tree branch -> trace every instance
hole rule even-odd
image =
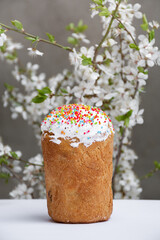
[[[124,83],[126,83],[126,79],[123,78],[123,69],[124,65],[123,64],[124,60],[124,56],[122,50],[122,38],[121,34],[119,35],[120,47],[121,61],[121,73],[120,71],[121,79],[122,79]]]
[[[124,29],[128,34],[131,38],[134,44],[137,46],[137,44],[133,36],[132,35],[121,21],[119,18],[115,17],[115,18],[124,28]],[[139,50],[138,51],[141,58],[141,54]]]
[[[24,35],[35,39],[37,38],[37,36],[26,32],[23,30],[19,30],[11,27],[2,23],[0,23],[0,26],[4,27],[6,30],[10,30]],[[59,44],[55,41],[53,42],[49,42],[51,41],[42,38],[39,38],[38,37],[37,42],[42,42],[53,45],[66,50],[71,52],[73,51],[72,48],[63,46],[64,45]]]
[[[43,165],[32,163],[31,163],[20,158],[16,159],[8,155],[5,155],[8,159],[13,160],[15,160],[26,163],[27,164],[36,166],[43,167]]]
[[[159,171],[160,171],[160,169],[159,169],[155,167],[155,168],[150,171],[150,172],[145,175],[141,177],[140,176],[140,180],[147,179],[151,177],[156,173]]]
[[[94,59],[93,57],[93,62],[95,62],[97,54],[98,54],[98,52],[102,45],[108,35],[112,25],[114,18],[115,20],[115,15],[121,2],[121,0],[120,0],[117,5],[112,15],[108,28],[105,34],[102,39],[98,45],[95,50]]]
[[[21,177],[14,172],[11,168],[6,165],[4,166],[13,176],[14,177],[20,182],[23,183],[23,181]]]

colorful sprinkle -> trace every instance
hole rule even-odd
[[[59,138],[64,138],[68,137],[72,139],[73,138],[79,138],[79,140],[85,144],[86,139],[88,144],[94,142],[94,138],[97,134],[96,141],[100,141],[100,139],[103,139],[109,135],[114,132],[113,126],[107,114],[100,109],[95,107],[90,106],[81,104],[70,104],[68,105],[64,105],[53,110],[47,115],[41,125],[42,132],[45,131],[54,132],[54,137],[52,136],[53,140],[59,144]]]

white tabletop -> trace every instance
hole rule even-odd
[[[109,221],[89,224],[68,224],[56,223],[51,220],[47,213],[46,200],[0,200],[0,240],[71,240],[99,240],[103,239],[107,240],[160,240],[160,201],[154,200],[114,200],[114,209],[111,217]]]

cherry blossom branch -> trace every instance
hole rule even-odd
[[[124,29],[128,34],[131,38],[134,44],[137,46],[137,44],[134,38],[131,33],[130,33],[126,27],[121,21],[119,18],[115,17],[116,20],[122,25]],[[141,54],[139,50],[138,51],[141,58]]]
[[[102,39],[98,45],[95,50],[94,59],[93,57],[93,62],[95,62],[97,54],[98,54],[98,52],[102,45],[109,33],[113,22],[116,17],[115,16],[118,10],[118,8],[121,2],[121,0],[120,0],[116,6],[116,7],[112,15],[108,28],[105,34]]]
[[[9,167],[6,165],[5,164],[5,168],[13,175],[11,176],[18,180],[21,184],[24,183],[28,186],[26,187],[33,187],[29,184],[25,183],[25,182],[22,177],[21,177],[17,174]],[[34,193],[31,194],[31,195],[33,199],[35,198],[34,195]]]
[[[124,81],[125,84],[126,82],[126,81],[123,77],[123,69],[124,65],[123,67],[124,56],[122,52],[122,37],[120,33],[119,37],[120,43],[120,47],[121,61],[121,72],[120,72],[122,80]]]
[[[138,80],[137,80],[134,93],[133,95],[133,99],[134,99],[138,90],[139,83]]]
[[[14,172],[11,168],[6,165],[4,167],[11,173],[13,177],[17,179],[19,182],[23,183],[23,181],[21,177]]]
[[[140,180],[145,179],[147,179],[151,177],[156,173],[160,171],[160,162],[155,161],[154,163],[155,167],[148,173],[141,177],[140,176]]]
[[[4,27],[6,30],[10,30],[24,35],[28,37],[30,37],[35,39],[37,38],[36,42],[43,42],[48,44],[53,45],[60,48],[64,49],[71,52],[73,51],[72,48],[63,46],[64,45],[59,44],[55,41],[51,42],[48,40],[41,38],[40,38],[35,35],[25,32],[23,29],[21,30],[16,29],[2,23],[0,23],[0,26]]]
[[[134,98],[132,99],[134,99],[138,90],[139,84],[138,79],[136,82],[135,90],[132,97]],[[146,67],[143,69],[146,70]]]
[[[26,161],[20,158],[15,158],[11,156],[5,154],[4,156],[5,156],[10,160],[16,160],[22,162],[23,162],[30,165],[43,167],[43,165],[32,163],[28,161]]]

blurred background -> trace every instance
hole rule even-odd
[[[10,25],[10,20],[16,19],[21,21],[26,31],[42,37],[46,37],[44,33],[48,32],[56,36],[57,42],[66,45],[68,34],[65,30],[65,26],[71,22],[77,23],[81,18],[88,27],[86,34],[93,44],[97,42],[101,39],[101,27],[98,16],[91,20],[89,7],[90,0],[45,0],[0,0],[0,22]],[[144,117],[145,121],[143,125],[136,126],[133,130],[132,143],[133,148],[139,157],[135,165],[135,172],[140,177],[149,172],[153,167],[153,161],[160,161],[160,127],[159,129],[160,115],[159,105],[160,99],[160,68],[155,67],[150,70],[148,83],[146,87],[146,93],[141,95],[141,108],[145,108]],[[21,119],[11,120],[9,108],[4,108],[0,97],[0,134],[4,143],[10,145],[14,151],[21,150],[23,154],[23,159],[29,158],[35,155],[40,151],[31,128]],[[16,42],[22,42],[25,48],[19,52],[20,57],[23,64],[29,61],[40,64],[40,72],[45,72],[48,78],[60,72],[65,68],[71,68],[68,59],[68,53],[61,49],[42,43],[39,44],[38,49],[44,53],[44,57],[30,58],[27,54],[27,47],[29,47],[29,42],[25,41],[21,35],[12,33],[8,33]],[[142,180],[141,184],[143,189],[141,196],[144,199],[160,199],[160,173],[158,173],[151,178],[146,180]],[[148,20],[156,20],[160,22],[160,0],[130,0],[131,3],[139,2],[142,6],[142,12],[146,13]],[[18,86],[11,73],[13,67],[0,60],[0,95],[2,96],[4,89],[4,83],[6,82],[11,85]],[[8,194],[15,184],[12,180],[6,185],[3,180],[0,180],[0,198],[9,198]],[[158,46],[160,47],[160,31],[156,37]],[[139,26],[141,22],[137,20],[136,24],[139,32],[140,30]]]

